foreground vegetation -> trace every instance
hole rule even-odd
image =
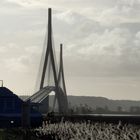
[[[78,123],[80,122],[73,123],[68,121],[65,122],[55,123],[52,124],[47,122],[42,124],[44,125],[36,130],[36,133],[40,138],[45,140],[49,139],[50,140],[140,140],[140,130],[139,126],[128,124],[123,125],[120,121],[118,124],[97,123],[85,122]]]
[[[58,123],[43,122],[43,126],[35,129],[23,129],[19,128],[7,129],[1,129],[0,132],[0,140],[140,140],[140,127],[136,125],[128,124],[122,124],[120,121],[118,124],[106,123],[98,123],[87,121],[89,122],[75,122],[75,123],[68,121],[64,122],[62,121]]]

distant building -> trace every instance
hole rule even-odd
[[[23,112],[23,105],[25,105],[25,102],[22,100],[20,98],[7,88],[5,87],[0,87],[0,127],[8,127],[17,126],[21,126],[22,122],[23,115],[26,114],[24,110]],[[26,115],[29,115],[30,120],[31,124],[31,126],[33,126],[41,124],[42,118],[41,114],[32,108],[32,106],[31,106],[28,114]]]

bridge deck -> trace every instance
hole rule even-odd
[[[27,100],[31,100],[31,102],[36,103],[41,103],[48,95],[49,97],[49,93],[55,90],[55,87],[51,86],[46,86],[48,87],[45,87],[40,90],[27,99]]]

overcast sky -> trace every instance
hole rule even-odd
[[[101,96],[107,97],[113,99],[127,99],[140,100],[140,0],[1,0],[0,4],[0,79],[4,79],[4,85],[11,89],[18,95],[25,94],[32,94],[35,88],[35,84],[39,67],[39,63],[41,56],[47,23],[47,10],[50,6],[53,10],[53,33],[56,52],[59,53],[59,44],[64,43],[64,65],[67,93],[67,94],[72,95]]]

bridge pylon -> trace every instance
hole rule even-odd
[[[64,94],[63,99],[63,104],[65,104],[65,107],[61,108],[64,109],[62,111],[69,109],[68,108],[68,103],[66,90],[65,79],[64,74],[63,59],[63,44],[60,44],[60,62],[59,67],[58,80],[58,84],[60,92],[59,90],[60,94],[62,89],[62,94]]]
[[[57,89],[58,87],[58,83],[56,69],[55,60],[54,55],[55,55],[53,50],[52,43],[52,14],[51,14],[52,12],[50,7],[48,10],[48,34],[47,43],[47,47],[45,55],[45,59],[44,61],[42,75],[41,74],[40,90],[45,86],[49,86],[50,74],[51,74],[50,71],[52,71],[52,73],[53,77],[52,77],[54,81],[54,85],[55,85]],[[49,97],[48,95],[46,102],[47,102],[46,107],[46,108],[49,112]],[[47,85],[45,85],[45,81],[47,81],[47,83],[46,83]]]
[[[40,77],[39,79],[40,79],[39,91],[30,97],[31,102],[42,103],[45,101],[44,105],[47,111],[49,112],[49,93],[53,91],[55,92],[55,99],[57,99],[58,105],[58,109],[60,113],[66,113],[68,108],[68,104],[67,99],[66,90],[64,76],[63,66],[62,47],[62,43],[60,46],[60,60],[59,73],[57,70],[57,64],[55,55],[55,51],[53,47],[52,34],[52,21],[51,8],[49,8],[48,11],[48,25],[47,30],[48,28],[47,38],[45,38],[45,53],[43,61],[43,65]],[[55,103],[54,104],[55,106]]]

